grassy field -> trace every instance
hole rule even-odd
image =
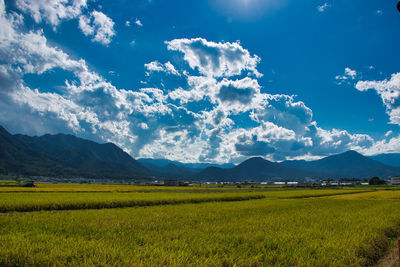
[[[31,206],[89,203],[120,203],[134,199],[144,201],[159,201],[157,205],[146,207],[135,207],[89,210],[83,205],[81,210],[45,211],[33,212],[8,212],[0,214],[0,266],[93,266],[269,266],[273,265],[288,266],[366,266],[376,263],[400,232],[400,191],[384,190],[373,192],[359,190],[253,190],[244,189],[233,192],[180,192],[176,190],[144,193],[140,192],[120,193],[116,191],[84,193],[73,190],[69,193],[0,193],[0,207],[6,207]],[[184,200],[197,198],[212,202],[193,204],[188,201],[178,205],[161,205],[163,200]],[[219,201],[228,196],[242,201]],[[262,199],[245,200],[250,196],[262,196]]]
[[[302,198],[361,193],[366,194],[367,190],[353,190],[349,189],[339,190],[290,190],[234,189],[216,192],[215,190],[204,190],[196,189],[191,191],[175,190],[146,191],[133,192],[129,191],[124,192],[119,190],[112,192],[101,191],[91,192],[82,192],[78,190],[74,190],[69,192],[39,192],[4,192],[0,194],[0,212],[21,211],[58,210],[91,209],[110,208],[140,206],[147,206],[171,204],[186,203],[195,203],[215,201],[236,201],[260,198],[274,199],[281,198]]]
[[[377,191],[372,192],[368,192],[361,194],[340,195],[331,196],[333,197],[331,198],[340,199],[360,199],[381,200],[400,200],[400,190],[379,190]]]
[[[232,186],[228,187],[218,187],[214,186],[212,187],[204,185],[203,186],[193,187],[175,186],[177,187],[153,186],[146,186],[124,185],[114,185],[92,184],[72,184],[68,183],[64,184],[36,183],[34,187],[0,187],[0,193],[7,192],[142,192],[140,191],[147,192],[152,191],[156,192],[165,191],[202,191],[206,190],[211,191],[221,191],[234,189],[235,187]]]

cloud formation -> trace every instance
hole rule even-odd
[[[166,40],[166,49],[174,55],[164,64],[156,60],[144,65],[146,79],[151,79],[153,75],[165,74],[159,85],[155,84],[142,88],[118,88],[90,68],[84,59],[74,58],[60,48],[49,44],[43,30],[26,32],[18,30],[24,22],[19,14],[7,14],[3,0],[0,1],[0,121],[15,131],[33,134],[68,132],[97,141],[115,143],[135,157],[146,157],[165,158],[189,162],[203,161],[212,162],[238,162],[250,156],[262,156],[274,160],[298,158],[314,158],[351,149],[362,151],[379,151],[398,142],[393,139],[377,142],[367,135],[350,133],[339,129],[321,129],[313,119],[313,111],[295,96],[270,94],[259,82],[262,75],[257,69],[260,58],[252,54],[238,42],[214,42],[199,38]],[[102,12],[92,11],[89,16],[79,15],[81,30],[95,41],[107,44],[111,41],[113,24]],[[376,89],[391,110],[396,109],[398,75],[387,81],[360,82],[357,89],[361,90]],[[51,88],[30,88],[25,81],[26,74],[39,76],[62,69],[66,74],[64,86],[59,91]],[[344,73],[352,80],[358,73],[347,68]],[[179,79],[181,86],[176,86],[173,79]]]
[[[16,5],[22,12],[30,14],[36,23],[46,22],[52,26],[54,31],[63,20],[79,19],[79,27],[85,36],[92,36],[92,42],[98,42],[104,45],[108,45],[115,34],[114,23],[111,18],[101,12],[95,10],[86,15],[82,13],[88,8],[87,0],[17,0]]]
[[[338,75],[334,78],[336,79],[338,84],[340,85],[344,83],[350,84],[349,80],[355,80],[357,76],[357,71],[352,69],[348,67],[346,67],[343,75]]]
[[[177,39],[166,42],[169,50],[183,52],[185,60],[192,69],[196,69],[203,75],[214,77],[228,77],[242,74],[242,72],[247,71],[257,77],[261,77],[263,75],[255,68],[261,59],[255,55],[254,56],[250,55],[249,51],[242,47],[239,42],[233,42],[217,43],[208,41],[202,38],[195,38],[193,39]]]
[[[22,11],[30,14],[37,24],[43,21],[43,20],[52,25],[55,29],[59,24],[62,20],[66,20],[76,18],[81,14],[83,9],[87,7],[87,0],[74,0],[70,1],[66,0],[17,0],[16,3],[17,7]]]
[[[104,45],[108,45],[111,41],[112,37],[116,34],[114,28],[114,23],[111,18],[107,17],[104,13],[97,11],[90,12],[90,16],[81,15],[79,18],[79,27],[85,36],[93,36],[92,41],[94,42],[98,42]]]
[[[400,125],[400,73],[394,73],[389,80],[387,79],[380,81],[358,81],[355,87],[357,90],[362,91],[375,90],[379,96],[380,96],[390,118],[390,123]]]
[[[163,64],[157,61],[153,61],[144,65],[147,71],[145,75],[150,76],[151,72],[164,72],[168,74],[171,74],[179,76],[180,74],[175,68],[169,61]]]

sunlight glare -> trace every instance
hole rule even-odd
[[[284,6],[287,2],[287,0],[209,0],[210,4],[218,11],[225,15],[238,19],[245,20],[249,20],[256,19],[276,10]]]

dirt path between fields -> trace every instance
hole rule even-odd
[[[392,246],[389,248],[384,257],[380,260],[378,262],[376,266],[379,267],[398,267],[400,266],[399,261],[399,254],[398,241],[396,240],[392,242]]]

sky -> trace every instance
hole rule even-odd
[[[365,155],[400,152],[400,19],[395,0],[198,0],[118,0],[112,1],[90,0],[0,0],[0,124],[12,133],[35,135],[65,133],[102,143],[113,142],[135,158],[163,158],[187,162],[237,163],[255,155],[274,161],[297,159],[310,160],[355,149]]]

